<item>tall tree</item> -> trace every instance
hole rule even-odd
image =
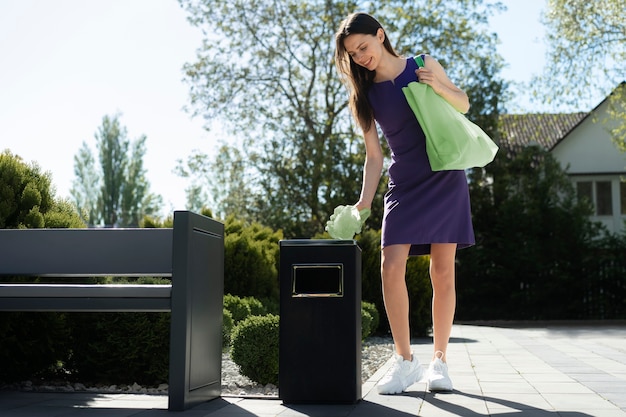
[[[613,91],[610,101],[610,112],[615,120],[619,121],[612,130],[614,140],[626,151],[626,89],[623,84],[626,79],[626,68],[623,64],[626,60],[626,0],[587,1],[583,0],[548,0],[544,20],[547,30],[548,57],[543,76],[536,77],[531,83],[536,87],[535,94],[538,103],[546,102],[561,109],[569,110],[573,108],[588,110]]]
[[[386,28],[398,51],[403,54],[429,53],[441,61],[453,79],[475,97],[491,98],[501,62],[496,50],[497,37],[488,31],[487,18],[501,6],[485,4],[482,0],[425,0],[408,2],[396,0],[361,1],[277,0],[178,0],[188,12],[191,23],[205,30],[206,38],[198,52],[196,62],[185,65],[186,79],[190,86],[192,111],[208,120],[218,119],[242,139],[246,162],[255,172],[247,185],[255,194],[254,203],[247,207],[252,217],[276,229],[283,228],[286,237],[311,236],[321,230],[336,204],[352,204],[358,199],[364,147],[347,108],[347,93],[334,68],[334,34],[343,18],[355,10],[371,10]],[[374,204],[373,221],[381,218],[380,202]],[[484,77],[476,77],[476,72],[485,71]],[[474,109],[475,115],[481,114],[479,106]]]
[[[117,115],[112,117],[105,116],[95,136],[99,153],[99,160],[102,171],[102,177],[100,197],[102,201],[102,213],[103,221],[105,226],[115,226],[119,225],[118,219],[121,213],[121,203],[122,189],[125,179],[125,175],[128,163],[128,153],[129,143],[126,128],[121,126],[119,122],[119,118]]]
[[[75,158],[75,178],[71,192],[76,204],[89,225],[102,225],[109,227],[137,226],[143,216],[157,213],[161,202],[161,197],[150,193],[143,160],[146,150],[145,146],[146,136],[144,135],[131,143],[127,138],[127,129],[120,124],[119,115],[109,116],[103,116],[102,124],[95,135],[98,154],[99,170],[95,166],[95,159],[88,145],[84,143]]]
[[[232,216],[242,220],[253,220],[248,209],[254,203],[249,185],[250,179],[249,167],[245,164],[243,155],[240,149],[223,143],[213,158],[206,153],[196,150],[185,161],[179,160],[176,171],[179,176],[191,179],[192,184],[187,189],[187,208],[200,211],[203,207],[212,207],[216,217],[223,219]]]
[[[101,182],[100,175],[100,171],[96,169],[96,164],[92,153],[86,142],[83,142],[82,146],[74,157],[74,172],[75,176],[72,187],[70,191],[78,210],[86,224],[91,225],[100,224],[102,219],[101,214],[102,201],[100,199],[100,192],[99,185]]]

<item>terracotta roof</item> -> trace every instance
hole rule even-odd
[[[539,145],[549,151],[586,117],[590,113],[581,113],[559,114],[527,114],[503,115],[500,117],[499,138],[499,145],[510,150],[516,149],[530,145]]]

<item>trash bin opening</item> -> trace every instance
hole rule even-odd
[[[292,265],[292,297],[343,297],[343,264],[338,264],[302,264]]]

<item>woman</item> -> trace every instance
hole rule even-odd
[[[356,206],[359,210],[370,207],[380,179],[383,165],[383,156],[376,125],[380,126],[392,154],[392,161],[388,169],[389,181],[388,190],[385,194],[381,244],[382,248],[381,267],[384,302],[394,342],[396,362],[377,386],[380,394],[393,394],[401,392],[422,379],[423,369],[410,349],[409,303],[405,275],[408,256],[430,254],[430,274],[433,290],[432,306],[434,351],[427,374],[428,389],[432,391],[451,391],[452,387],[447,368],[446,353],[454,316],[456,302],[455,283],[455,250],[473,245],[474,239],[467,182],[464,170],[432,172],[426,152],[424,133],[404,97],[402,90],[408,83],[416,80],[429,85],[442,97],[461,112],[466,113],[469,108],[468,96],[450,81],[441,65],[432,57],[424,56],[424,67],[419,69],[414,59],[401,57],[394,50],[383,28],[377,20],[365,13],[354,13],[342,22],[335,38],[336,44],[335,60],[339,72],[350,91],[350,108],[363,133],[366,151],[361,194]]]

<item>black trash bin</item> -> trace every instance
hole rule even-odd
[[[361,398],[361,250],[354,240],[280,240],[280,325],[279,348],[279,397],[285,403],[357,403]]]

